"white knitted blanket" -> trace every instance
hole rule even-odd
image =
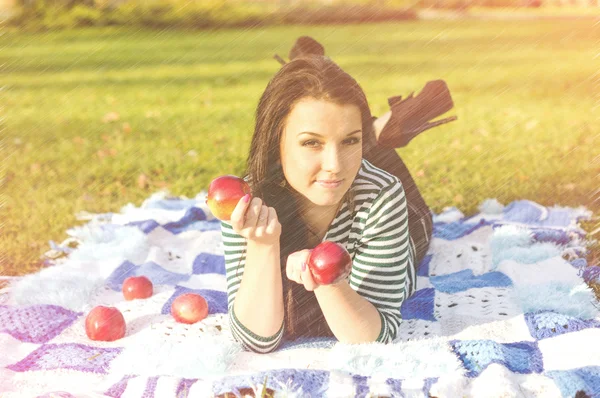
[[[429,251],[419,270],[417,292],[402,305],[403,322],[395,343],[350,345],[323,338],[284,343],[276,352],[261,355],[246,351],[231,338],[226,313],[226,283],[220,226],[204,203],[205,191],[193,199],[169,197],[165,191],[153,195],[139,207],[129,204],[114,214],[77,214],[89,223],[67,230],[70,238],[46,253],[49,267],[15,281],[0,296],[0,397],[210,397],[229,392],[261,391],[263,383],[278,396],[342,397],[393,396],[479,397],[564,396],[600,396],[600,313],[596,299],[584,281],[598,276],[597,267],[588,267],[585,261],[587,241],[577,222],[592,216],[585,208],[544,207],[530,201],[516,201],[504,206],[492,199],[481,204],[479,214],[467,218],[455,207],[434,216],[434,234]],[[120,308],[128,325],[125,338],[112,342],[91,341],[86,337],[84,325],[86,313],[97,304]],[[173,298],[189,291],[203,295],[209,304],[209,317],[194,325],[177,324],[168,312]],[[132,275],[147,275],[153,282],[156,291],[150,299],[125,301],[120,290],[124,279]]]

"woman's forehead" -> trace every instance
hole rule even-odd
[[[340,133],[349,133],[351,129],[361,128],[361,114],[360,110],[356,105],[350,104],[339,104],[331,101],[308,98],[297,102],[291,110],[286,120],[286,130],[296,135],[303,132],[311,132],[323,135],[335,133],[330,130],[341,130]]]

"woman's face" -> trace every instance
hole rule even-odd
[[[287,117],[280,143],[281,164],[288,184],[308,200],[305,205],[309,207],[336,207],[350,187],[361,166],[362,154],[362,123],[360,109],[354,105],[340,105],[324,100],[316,100],[312,98],[304,98],[297,102]],[[328,185],[320,182],[329,180],[342,181],[336,185]]]

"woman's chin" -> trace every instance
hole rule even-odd
[[[317,192],[313,192],[309,195],[307,197],[311,202],[314,206],[324,207],[337,206],[343,197],[343,192],[340,193],[342,194],[330,192],[329,193],[318,190]]]

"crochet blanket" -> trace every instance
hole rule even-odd
[[[598,267],[586,265],[585,256],[588,242],[577,222],[593,216],[586,208],[545,207],[524,199],[504,206],[492,198],[481,203],[478,214],[466,218],[457,208],[447,208],[440,214],[434,214],[434,232],[429,251],[418,270],[418,291],[402,305],[403,322],[394,344],[344,344],[325,337],[284,342],[276,352],[261,355],[245,350],[231,338],[226,313],[226,283],[220,225],[206,206],[204,190],[194,199],[170,197],[167,192],[156,192],[139,207],[129,203],[118,213],[94,214],[81,212],[76,217],[88,223],[68,230],[69,239],[60,244],[50,241],[52,249],[46,253],[48,267],[13,282],[0,295],[0,393],[4,397],[210,397],[230,392],[237,396],[266,387],[280,397],[365,397],[369,396],[504,397],[538,396],[551,397],[600,396],[600,309],[593,293],[586,283],[599,276]],[[113,342],[90,341],[84,329],[86,313],[96,305],[116,306],[124,315],[127,325],[126,337]],[[209,317],[193,325],[177,324],[168,311],[175,296],[192,291],[205,297],[209,305]],[[124,279],[132,275],[147,275],[154,284],[154,296],[143,300],[125,301],[120,290]]]

